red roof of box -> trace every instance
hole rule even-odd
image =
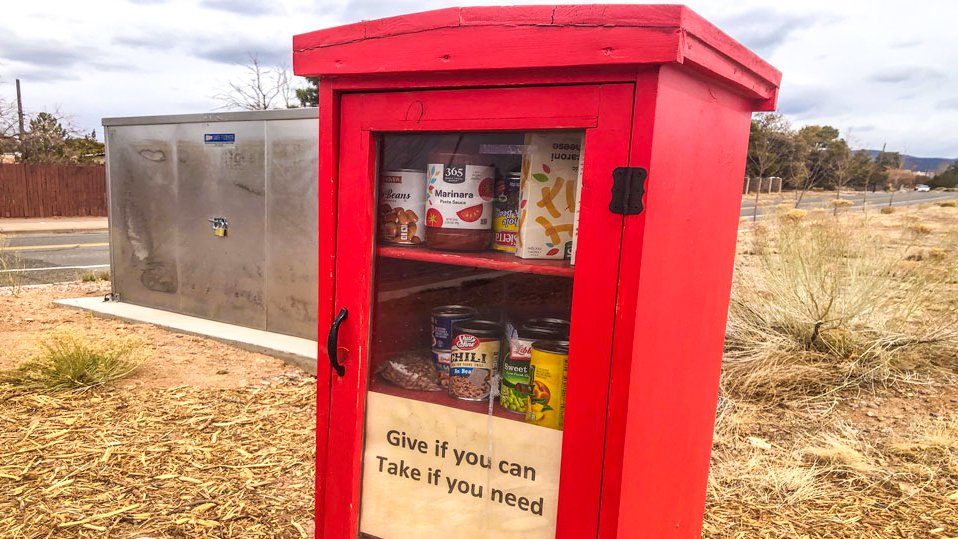
[[[782,73],[688,8],[680,5],[561,5],[448,8],[345,25],[293,36],[294,69],[297,75],[317,76],[502,70],[506,69],[577,68],[675,63],[682,64],[733,86],[752,98],[765,102],[766,109],[774,106]]]

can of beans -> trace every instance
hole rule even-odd
[[[445,350],[450,350],[453,336],[452,329],[452,324],[459,321],[472,319],[476,317],[478,312],[475,308],[461,305],[447,305],[433,308],[431,312],[432,344],[432,349]]]
[[[562,431],[564,424],[564,414],[568,357],[568,341],[535,341],[532,346],[532,353],[530,362],[531,378],[531,394],[526,416],[526,422]]]
[[[449,389],[451,395],[460,399],[477,401],[487,399],[491,393],[492,377],[498,366],[503,330],[502,326],[493,322],[478,320],[466,320],[453,323],[453,338],[450,356]]]
[[[382,171],[379,178],[379,207],[380,211],[379,226],[381,239],[387,243],[401,245],[419,245],[425,241],[425,228],[423,220],[426,199],[425,186],[426,179],[424,170],[398,169]]]
[[[432,358],[439,372],[439,379],[441,387],[448,387],[449,379],[450,353],[451,354],[450,350],[434,349],[432,351]]]
[[[528,409],[529,399],[531,395],[531,372],[530,365],[532,345],[535,341],[546,340],[564,340],[568,337],[556,332],[550,327],[531,327],[524,325],[517,330],[517,335],[510,339],[508,353],[503,356],[500,389],[500,403],[506,410],[525,415]]]

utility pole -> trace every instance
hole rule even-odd
[[[21,93],[20,79],[16,79],[16,86],[17,102],[18,112],[19,134],[19,139],[22,143],[25,133],[24,128],[24,118]]]

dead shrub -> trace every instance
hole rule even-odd
[[[946,201],[939,202],[936,204],[940,207],[947,208],[953,208],[958,207],[958,201],[953,200],[950,200]]]
[[[951,279],[956,270],[939,265],[935,271],[924,271],[921,265],[908,264],[916,234],[913,224],[904,235],[904,244],[893,245],[871,232],[865,219],[853,218],[795,220],[784,214],[753,236],[754,267],[739,266],[730,306],[723,387],[731,395],[746,398],[774,399],[815,398],[826,396],[848,386],[899,381],[908,377],[906,371],[954,361],[958,346],[958,326],[954,309],[942,308],[941,287]]]
[[[895,208],[891,206],[883,206],[880,210],[881,215],[882,214],[891,214],[895,213]]]

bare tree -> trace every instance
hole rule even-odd
[[[264,110],[278,108],[289,108],[296,105],[296,95],[288,68],[284,66],[263,66],[255,53],[249,53],[249,63],[244,66],[244,75],[241,81],[229,81],[227,87],[213,97],[222,103],[221,109],[240,110]]]
[[[15,102],[6,100],[0,95],[0,154],[5,153],[12,152],[18,143],[17,137],[18,131],[18,127],[17,110]]]
[[[789,167],[793,144],[791,140],[794,136],[788,120],[783,115],[772,113],[764,113],[755,115],[751,123],[748,153],[747,158],[747,171],[750,178],[756,178],[758,182],[755,192],[755,203],[753,209],[753,221],[758,219],[759,196],[764,181],[769,177],[769,191],[771,191],[771,177],[784,176]]]

